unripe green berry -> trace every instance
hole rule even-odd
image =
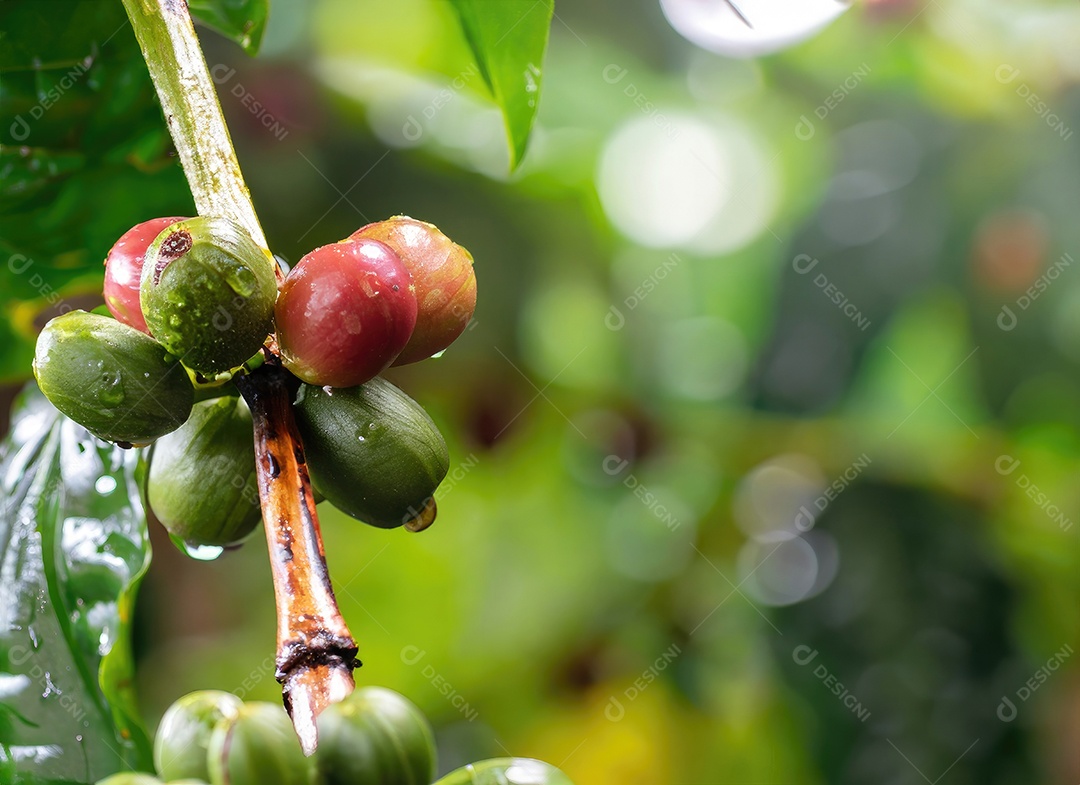
[[[140,295],[142,311],[151,334],[191,369],[208,376],[228,371],[244,362],[257,352],[272,329],[273,310],[277,292],[274,262],[269,252],[259,247],[241,227],[229,219],[220,217],[199,217],[173,224],[161,232],[148,249],[142,272]]]
[[[344,700],[327,708],[319,718],[319,746],[316,757],[317,768],[322,785],[356,785],[360,783],[377,783],[381,785],[428,785],[435,776],[436,750],[432,729],[425,716],[415,705],[396,692],[380,687],[366,687],[354,691]]]
[[[170,782],[181,779],[209,781],[209,773],[207,755],[211,736],[217,724],[226,719],[237,715],[242,705],[241,699],[230,693],[220,691],[206,690],[187,694],[176,701],[167,709],[160,722],[155,736],[153,754],[155,767],[160,775]]]
[[[475,763],[456,770],[437,781],[434,785],[574,785],[563,772],[548,764],[538,760],[522,758],[500,758]]]
[[[307,461],[313,485],[333,505],[350,516],[377,527],[390,528],[404,525],[416,531],[430,523],[435,513],[434,492],[449,469],[449,455],[444,439],[424,409],[404,392],[378,376],[357,388],[326,389],[302,383],[294,404],[294,413],[306,450]]]
[[[98,781],[95,785],[162,785],[162,781],[153,775],[137,772],[120,772]]]
[[[57,409],[101,439],[127,444],[146,444],[180,427],[191,412],[194,393],[190,380],[181,364],[156,341],[136,329],[105,316],[78,311],[71,311],[50,321],[38,337],[33,367],[40,389]]]
[[[282,706],[258,702],[244,703],[236,715],[219,722],[211,736],[208,752],[210,779],[211,785],[312,785],[315,771],[313,762],[305,757],[288,716]]]
[[[227,546],[243,540],[256,528],[261,517],[260,502],[256,473],[252,418],[247,406],[241,398],[225,396],[195,404],[188,420],[180,429],[158,440],[153,448],[147,484],[148,501],[155,515],[173,536],[192,546]]]

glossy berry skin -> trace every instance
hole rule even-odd
[[[475,307],[477,290],[472,256],[465,248],[454,243],[434,225],[405,216],[396,216],[387,220],[367,225],[356,231],[351,237],[376,239],[386,244],[397,253],[411,276],[418,307],[417,323],[410,340],[393,364],[402,365],[425,359],[447,348],[465,329],[472,317]]]
[[[383,785],[428,785],[434,779],[436,768],[436,747],[431,726],[421,711],[403,696],[391,690],[378,687],[365,687],[356,690],[342,701],[327,708],[318,719],[320,743],[315,759],[320,785],[357,785],[364,783]]]
[[[457,770],[438,780],[434,785],[574,785],[563,772],[548,764],[538,760],[522,758],[502,758],[478,762]]]
[[[435,491],[449,470],[448,448],[436,425],[418,403],[382,377],[353,388],[328,390],[313,385],[301,385],[292,407],[307,453],[307,463],[314,488],[339,510],[356,519],[381,528],[405,527],[416,532],[430,525],[436,513]]]
[[[246,702],[235,713],[218,722],[210,736],[207,751],[209,778],[210,785],[311,785],[314,780],[315,769],[313,760],[305,757],[288,716],[281,705],[258,702]]]
[[[96,785],[162,785],[162,780],[150,774],[135,772],[120,772],[98,781]]]
[[[57,409],[101,439],[131,445],[147,444],[179,428],[189,418],[194,398],[194,390],[187,374],[177,359],[152,338],[127,325],[106,316],[78,311],[70,311],[49,321],[38,336],[33,364],[33,370],[40,389]]]
[[[145,252],[159,233],[167,227],[186,218],[180,217],[164,217],[154,219],[138,224],[123,234],[110,250],[104,262],[106,268],[103,292],[107,307],[116,319],[149,335],[149,331],[142,313],[140,302],[140,282]]]
[[[275,323],[283,364],[294,374],[304,381],[317,386],[352,387],[372,379],[391,364],[408,342],[416,323],[418,303],[410,290],[410,276],[400,259],[387,245],[374,240],[360,239],[344,241],[316,249],[302,258],[284,280],[275,308]]]
[[[227,372],[243,363],[258,351],[272,328],[274,302],[277,294],[274,260],[267,250],[260,248],[241,226],[226,217],[197,217],[173,224],[162,231],[148,248],[140,285],[140,301],[143,315],[152,335],[187,367],[208,377]]]
[[[177,430],[159,439],[154,445],[145,487],[146,497],[156,517],[174,537],[192,546],[230,546],[240,542],[253,532],[262,518],[257,484],[251,413],[242,399],[224,396],[216,399],[196,403],[186,422]]]
[[[219,722],[237,717],[242,705],[241,699],[230,693],[211,690],[189,693],[172,704],[162,717],[155,736],[153,752],[155,768],[162,777],[171,783],[184,779],[209,781],[209,772],[207,756],[211,735]]]

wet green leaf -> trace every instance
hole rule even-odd
[[[554,0],[501,0],[497,3],[490,0],[452,0],[463,31],[492,95],[502,110],[512,152],[512,165],[517,166],[524,156],[539,103],[543,63],[554,7]]]
[[[91,0],[9,0],[0,5],[0,74],[16,71],[69,68],[82,62],[127,25],[127,18],[120,3],[98,2]]]
[[[36,332],[46,320],[61,313],[63,298],[100,292],[104,256],[115,240],[131,225],[158,215],[191,214],[190,198],[181,171],[169,153],[171,146],[147,71],[121,3],[92,0],[5,0],[0,3],[0,221],[0,289],[6,296],[0,315],[0,339],[7,348],[0,358],[0,381],[19,380],[30,376],[28,357]],[[80,301],[81,307],[93,307],[93,301]]]
[[[196,19],[241,45],[249,55],[254,55],[258,52],[265,29],[269,11],[269,0],[189,0],[189,9]]]
[[[137,481],[138,454],[97,441],[79,426],[63,417],[31,385],[16,406],[11,431],[0,449],[0,694],[0,773],[13,766],[15,783],[46,782],[92,783],[118,770],[151,767],[149,742],[137,721],[132,685],[133,673],[129,635],[135,590],[150,561],[150,549]]]

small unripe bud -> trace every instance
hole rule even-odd
[[[147,484],[147,497],[154,514],[173,536],[192,546],[227,546],[243,540],[256,528],[261,517],[255,462],[252,417],[243,399],[226,396],[195,404],[188,420],[180,429],[158,440],[153,447]]]
[[[319,745],[316,760],[321,785],[357,785],[362,782],[383,785],[428,785],[434,777],[436,768],[436,750],[432,730],[425,716],[417,707],[398,693],[380,687],[366,687],[355,691],[341,702],[330,706],[319,717]]]
[[[155,340],[133,328],[108,317],[79,311],[71,311],[48,322],[38,338],[33,366],[39,387],[57,409],[101,439],[120,443],[146,444],[180,427],[191,412],[194,394],[190,380],[181,364]]]
[[[141,308],[152,335],[191,369],[208,376],[228,371],[249,359],[259,350],[272,328],[274,302],[277,295],[274,261],[269,252],[259,247],[241,227],[229,219],[218,217],[197,217],[168,226],[153,242],[147,252],[141,278]]]
[[[98,781],[95,785],[161,785],[163,781],[152,775],[139,772],[120,772]]]
[[[180,698],[167,709],[160,722],[155,736],[153,753],[155,766],[159,774],[171,783],[178,779],[209,780],[207,756],[211,736],[218,723],[237,714],[242,706],[242,700],[231,693],[209,690],[192,692]]]
[[[503,758],[478,762],[454,771],[437,781],[434,785],[574,785],[563,772],[548,764],[538,760],[522,758]]]
[[[218,723],[211,736],[208,752],[210,782],[214,785],[311,785],[314,778],[314,764],[304,754],[289,718],[282,706],[258,702],[244,703],[235,716]]]
[[[398,366],[423,360],[447,348],[465,329],[472,317],[476,305],[477,288],[472,256],[465,248],[454,243],[434,225],[405,216],[396,216],[387,220],[367,225],[353,233],[352,238],[369,238],[383,242],[396,252],[411,276],[418,309],[416,325],[408,343],[392,364]]]

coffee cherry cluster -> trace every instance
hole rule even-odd
[[[471,254],[445,237],[434,225],[401,216],[363,227],[344,241],[315,250],[303,257],[285,280],[274,312],[284,365],[305,382],[318,386],[349,387],[361,384],[391,366],[421,361],[442,351],[462,333],[471,318],[476,302],[476,285]]]
[[[98,785],[326,785],[429,785],[435,777],[437,755],[432,728],[423,713],[402,695],[381,687],[364,687],[326,709],[318,718],[320,743],[315,756],[305,758],[282,706],[267,703],[245,702],[229,692],[201,691],[183,696],[165,712],[155,734],[153,754],[156,776],[148,773],[120,773],[99,781]],[[573,785],[561,771],[537,760],[509,758],[477,762],[443,777],[434,785]]]
[[[223,217],[164,217],[135,225],[116,242],[105,260],[104,294],[108,313],[73,311],[50,321],[39,336],[33,368],[41,390],[59,410],[100,438],[126,446],[151,446],[146,494],[153,512],[176,539],[190,546],[228,546],[240,542],[256,528],[261,517],[250,412],[231,380],[266,361],[283,366],[295,391],[294,410],[315,492],[349,515],[377,527],[423,529],[435,518],[433,493],[448,471],[449,453],[438,429],[417,402],[377,375],[390,366],[414,362],[439,354],[466,329],[476,305],[476,284],[471,255],[430,224],[399,216],[361,228],[347,239],[312,250],[280,281],[274,258],[233,221]]]

